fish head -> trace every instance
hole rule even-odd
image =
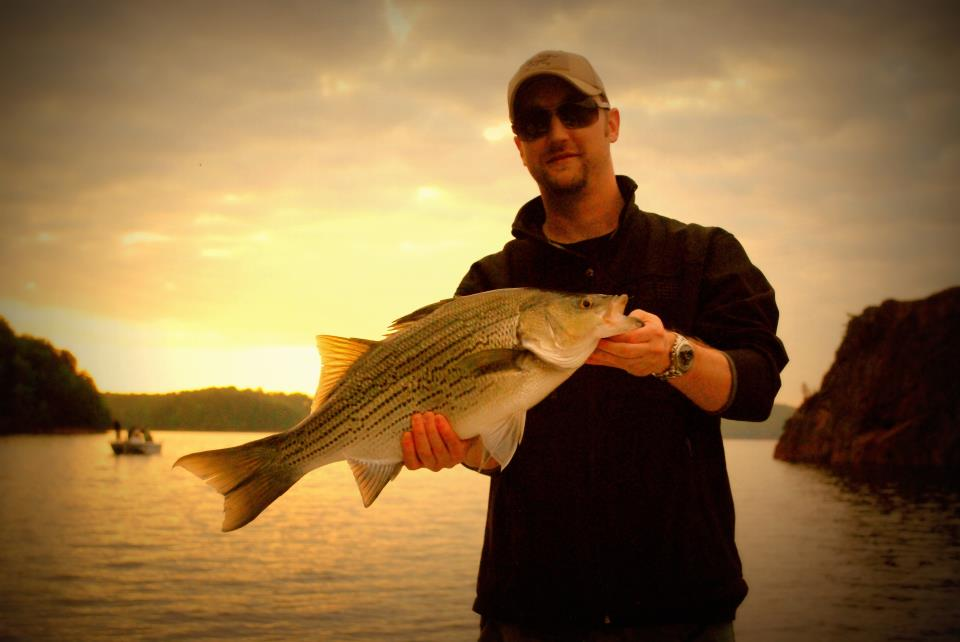
[[[629,331],[643,325],[640,320],[623,314],[628,300],[626,295],[584,294],[574,294],[551,292],[539,292],[521,309],[518,327],[518,335],[521,345],[552,365],[563,368],[575,368],[580,366],[595,349],[600,339]]]

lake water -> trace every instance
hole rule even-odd
[[[403,472],[369,509],[363,509],[348,466],[339,463],[310,473],[249,526],[229,534],[220,533],[222,498],[187,471],[170,468],[177,456],[198,450],[238,444],[259,436],[251,433],[159,432],[163,455],[114,457],[106,435],[0,437],[0,640],[418,640],[439,641],[476,640],[478,618],[470,609],[484,521],[486,479],[466,470]],[[738,512],[737,535],[751,592],[739,612],[736,625],[738,642],[960,640],[960,493],[940,485],[871,483],[772,460],[773,441],[727,440],[728,460]]]

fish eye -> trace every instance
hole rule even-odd
[[[580,300],[579,308],[586,310],[591,308],[593,304],[592,299],[585,297]]]

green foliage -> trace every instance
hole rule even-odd
[[[233,387],[225,388],[214,388],[165,394],[125,394],[105,393],[105,400],[112,414],[125,426],[142,426],[158,429],[236,430],[274,431],[285,429],[293,426],[308,414],[311,401],[308,396],[301,394],[265,393],[261,390],[239,390]]]
[[[77,371],[75,359],[71,353],[54,348],[48,341],[28,336],[17,336],[4,318],[0,317],[0,434],[31,432],[45,432],[68,428],[102,429],[110,423],[110,415],[92,379],[85,373]]]

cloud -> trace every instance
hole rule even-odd
[[[406,41],[413,26],[415,15],[410,15],[400,10],[395,3],[390,0],[385,0],[384,5],[385,14],[390,34],[391,34],[397,44],[402,45]]]
[[[435,201],[443,197],[443,192],[440,188],[433,186],[419,186],[416,191],[416,199],[420,202],[426,202]]]
[[[480,6],[438,1],[370,0],[363,2],[214,2],[156,5],[122,2],[10,3],[0,28],[6,54],[0,64],[5,99],[0,104],[1,173],[0,294],[33,306],[52,303],[119,319],[190,318],[264,341],[297,341],[328,324],[374,332],[408,305],[447,295],[471,261],[503,245],[515,209],[536,192],[513,147],[505,106],[506,82],[520,63],[540,48],[563,48],[584,52],[598,69],[624,119],[614,165],[638,181],[640,206],[675,218],[726,227],[737,235],[777,287],[790,344],[797,345],[806,381],[833,356],[835,330],[813,331],[795,318],[815,318],[821,327],[841,328],[845,314],[888,296],[916,297],[960,280],[957,260],[960,145],[957,14],[951,3],[633,2],[490,2]],[[320,302],[354,300],[338,319]]]
[[[483,130],[483,138],[492,143],[496,143],[506,139],[512,139],[513,134],[509,122],[504,121],[496,125],[485,127]]]
[[[122,245],[129,246],[142,244],[162,243],[172,241],[171,237],[158,233],[146,231],[129,232],[122,236],[120,241]]]

